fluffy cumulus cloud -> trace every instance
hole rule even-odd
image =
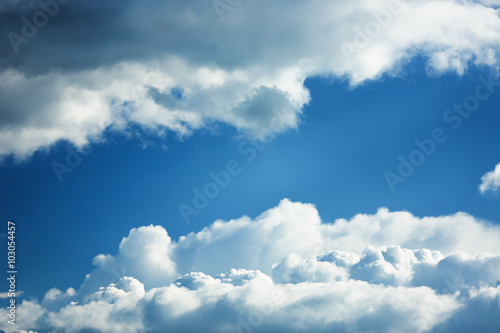
[[[116,255],[97,255],[94,260],[95,269],[88,274],[78,290],[49,290],[42,301],[24,300],[18,308],[18,328],[43,332],[375,332],[498,332],[500,324],[500,228],[463,213],[448,216],[418,218],[407,212],[391,212],[382,208],[374,215],[357,215],[349,220],[340,219],[330,223],[322,222],[315,206],[286,200],[254,219],[246,217],[228,221],[217,221],[200,231],[172,240],[162,226],[147,226],[134,229],[121,241]],[[8,332],[14,331],[3,321],[0,328]],[[0,315],[6,317],[6,309],[1,309]]]
[[[151,134],[184,136],[218,122],[228,124],[248,135],[260,138],[298,127],[303,106],[309,102],[309,92],[304,86],[305,79],[314,75],[348,79],[352,86],[384,75],[400,75],[408,61],[418,55],[427,60],[427,70],[435,75],[449,70],[463,74],[470,65],[497,66],[500,41],[500,21],[497,1],[426,0],[272,1],[161,1],[35,0],[9,1],[0,3],[1,36],[5,36],[0,44],[0,156],[12,154],[21,159],[40,149],[47,148],[59,140],[67,140],[80,147],[102,138],[105,131],[129,132],[137,127]]]
[[[481,177],[481,183],[479,187],[479,189],[481,193],[492,192],[497,191],[500,187],[500,163],[498,164],[497,164],[494,170],[490,172],[487,173]]]

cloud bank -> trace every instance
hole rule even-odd
[[[353,86],[382,76],[403,74],[405,64],[418,55],[426,59],[427,70],[434,75],[447,71],[463,74],[470,65],[497,66],[500,41],[500,21],[496,1],[469,1],[447,0],[423,1],[362,1],[233,1],[229,4],[221,1],[132,1],[27,0],[3,2],[0,6],[1,33],[4,37],[0,46],[0,156],[12,155],[21,160],[39,149],[48,148],[59,140],[66,140],[79,147],[102,139],[105,131],[129,132],[137,127],[150,134],[183,136],[216,123],[225,123],[250,136],[261,137],[273,118],[281,124],[272,130],[275,134],[299,126],[303,106],[311,99],[303,83],[307,77],[320,76],[347,79]]]
[[[391,212],[383,208],[373,215],[358,214],[349,220],[340,219],[332,223],[322,222],[314,205],[285,200],[277,206],[252,219],[244,217],[228,221],[218,221],[196,233],[191,233],[173,241],[163,227],[151,225],[134,229],[120,243],[117,254],[96,256],[93,263],[97,267],[86,277],[78,291],[50,289],[42,301],[24,300],[18,309],[18,329],[33,330],[40,332],[278,332],[351,332],[356,331],[379,332],[465,332],[469,331],[496,332],[500,326],[500,228],[463,213],[447,216],[418,218],[407,212]],[[14,331],[4,323],[0,323],[0,328],[8,332]],[[6,309],[0,309],[0,315],[6,316]]]

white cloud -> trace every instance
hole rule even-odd
[[[354,85],[377,78],[384,74],[400,75],[406,62],[418,55],[426,57],[429,72],[455,71],[462,75],[470,64],[496,66],[500,42],[500,19],[492,1],[479,3],[464,1],[403,1],[397,10],[384,1],[336,1],[292,2],[284,1],[245,1],[219,19],[211,1],[181,2],[143,2],[123,1],[118,8],[115,4],[88,1],[80,3],[72,2],[60,8],[58,20],[52,20],[45,30],[26,45],[21,45],[19,54],[5,53],[0,64],[0,96],[2,100],[0,134],[0,155],[13,153],[19,158],[24,158],[36,150],[49,147],[59,140],[67,140],[78,146],[101,139],[104,130],[126,131],[129,125],[136,125],[158,134],[172,133],[183,136],[215,122],[227,123],[252,136],[263,135],[262,128],[270,127],[271,119],[278,118],[279,126],[270,129],[275,133],[296,127],[300,121],[302,107],[309,102],[309,93],[303,85],[305,78],[318,75],[346,78]],[[23,22],[11,19],[17,7],[13,5],[0,7],[6,31],[20,32]],[[40,10],[34,1],[26,10]],[[382,26],[377,26],[372,15],[378,15]],[[94,31],[98,31],[99,39],[94,38]]]
[[[91,330],[101,332],[162,332],[166,331],[217,332],[223,331],[302,332],[403,331],[407,332],[442,331],[466,331],[465,327],[479,327],[498,330],[500,279],[500,227],[488,224],[463,213],[448,216],[419,218],[405,212],[390,212],[383,208],[373,215],[357,215],[349,220],[338,219],[333,224],[322,222],[314,205],[283,200],[279,205],[252,219],[245,217],[229,221],[217,221],[197,233],[191,233],[173,242],[163,227],[150,226],[134,229],[121,241],[117,255],[99,255],[93,260],[96,267],[87,277],[77,292],[71,288],[64,292],[54,289],[49,290],[41,304],[26,300],[18,307],[19,315],[24,312],[23,323],[20,318],[18,329],[45,331],[78,332]],[[0,329],[13,332],[6,323],[0,323]],[[6,309],[0,309],[0,315],[6,315]]]
[[[47,310],[37,303],[36,302],[24,300],[20,303],[18,299],[16,299],[16,306],[15,310],[14,317],[11,317],[11,311],[5,307],[0,310],[0,313],[4,319],[0,324],[0,328],[8,332],[22,332],[23,329],[35,328],[40,326],[39,319],[46,315]],[[10,320],[14,320],[15,325],[9,324],[7,321]]]
[[[9,294],[9,292],[0,292],[0,299],[5,299],[10,297]],[[23,294],[23,291],[16,291],[15,295],[19,296]]]
[[[500,303],[500,286],[495,287],[487,287],[470,291],[470,298],[464,306],[456,314],[454,320],[442,325],[438,326],[435,331],[440,332],[469,332],[473,331],[478,332],[493,332],[498,331],[498,327],[500,327],[500,318],[498,315]]]
[[[485,193],[491,191],[497,191],[500,186],[500,163],[495,166],[494,171],[489,172],[482,176],[481,179],[481,183],[479,187],[480,192],[484,194]]]

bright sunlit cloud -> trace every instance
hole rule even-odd
[[[367,330],[416,332],[437,329],[454,330],[464,321],[479,328],[498,327],[498,303],[500,299],[500,227],[491,225],[462,213],[449,216],[418,218],[407,212],[391,212],[383,208],[373,215],[358,214],[349,220],[340,219],[331,224],[322,222],[314,206],[286,200],[252,220],[246,217],[228,221],[217,221],[197,233],[191,233],[173,242],[163,227],[153,225],[134,229],[121,241],[117,255],[97,255],[94,260],[95,270],[88,275],[78,291],[50,289],[41,302],[24,300],[19,309],[19,327],[27,329],[72,331],[95,330],[101,332],[228,331],[245,332],[252,331],[273,332],[277,327],[285,331],[350,332]],[[5,332],[14,332],[2,322]]]

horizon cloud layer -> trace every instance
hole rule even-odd
[[[166,330],[197,332],[274,332],[278,331],[303,332],[397,331],[416,332],[466,331],[473,327],[482,331],[494,331],[500,329],[500,227],[484,222],[464,213],[447,216],[418,218],[407,212],[391,212],[382,207],[374,215],[358,214],[349,220],[339,219],[332,223],[322,222],[314,205],[283,199],[279,205],[252,219],[246,216],[228,221],[216,221],[199,232],[186,235],[174,242],[163,227],[151,225],[134,229],[121,241],[116,255],[102,254],[95,257],[93,263],[96,267],[86,278],[78,290],[49,290],[41,302],[24,299],[18,310],[18,328],[43,332],[81,332],[89,330],[103,332],[162,332]],[[8,332],[14,331],[1,322],[0,328]],[[6,310],[1,309],[0,314],[6,315]]]

